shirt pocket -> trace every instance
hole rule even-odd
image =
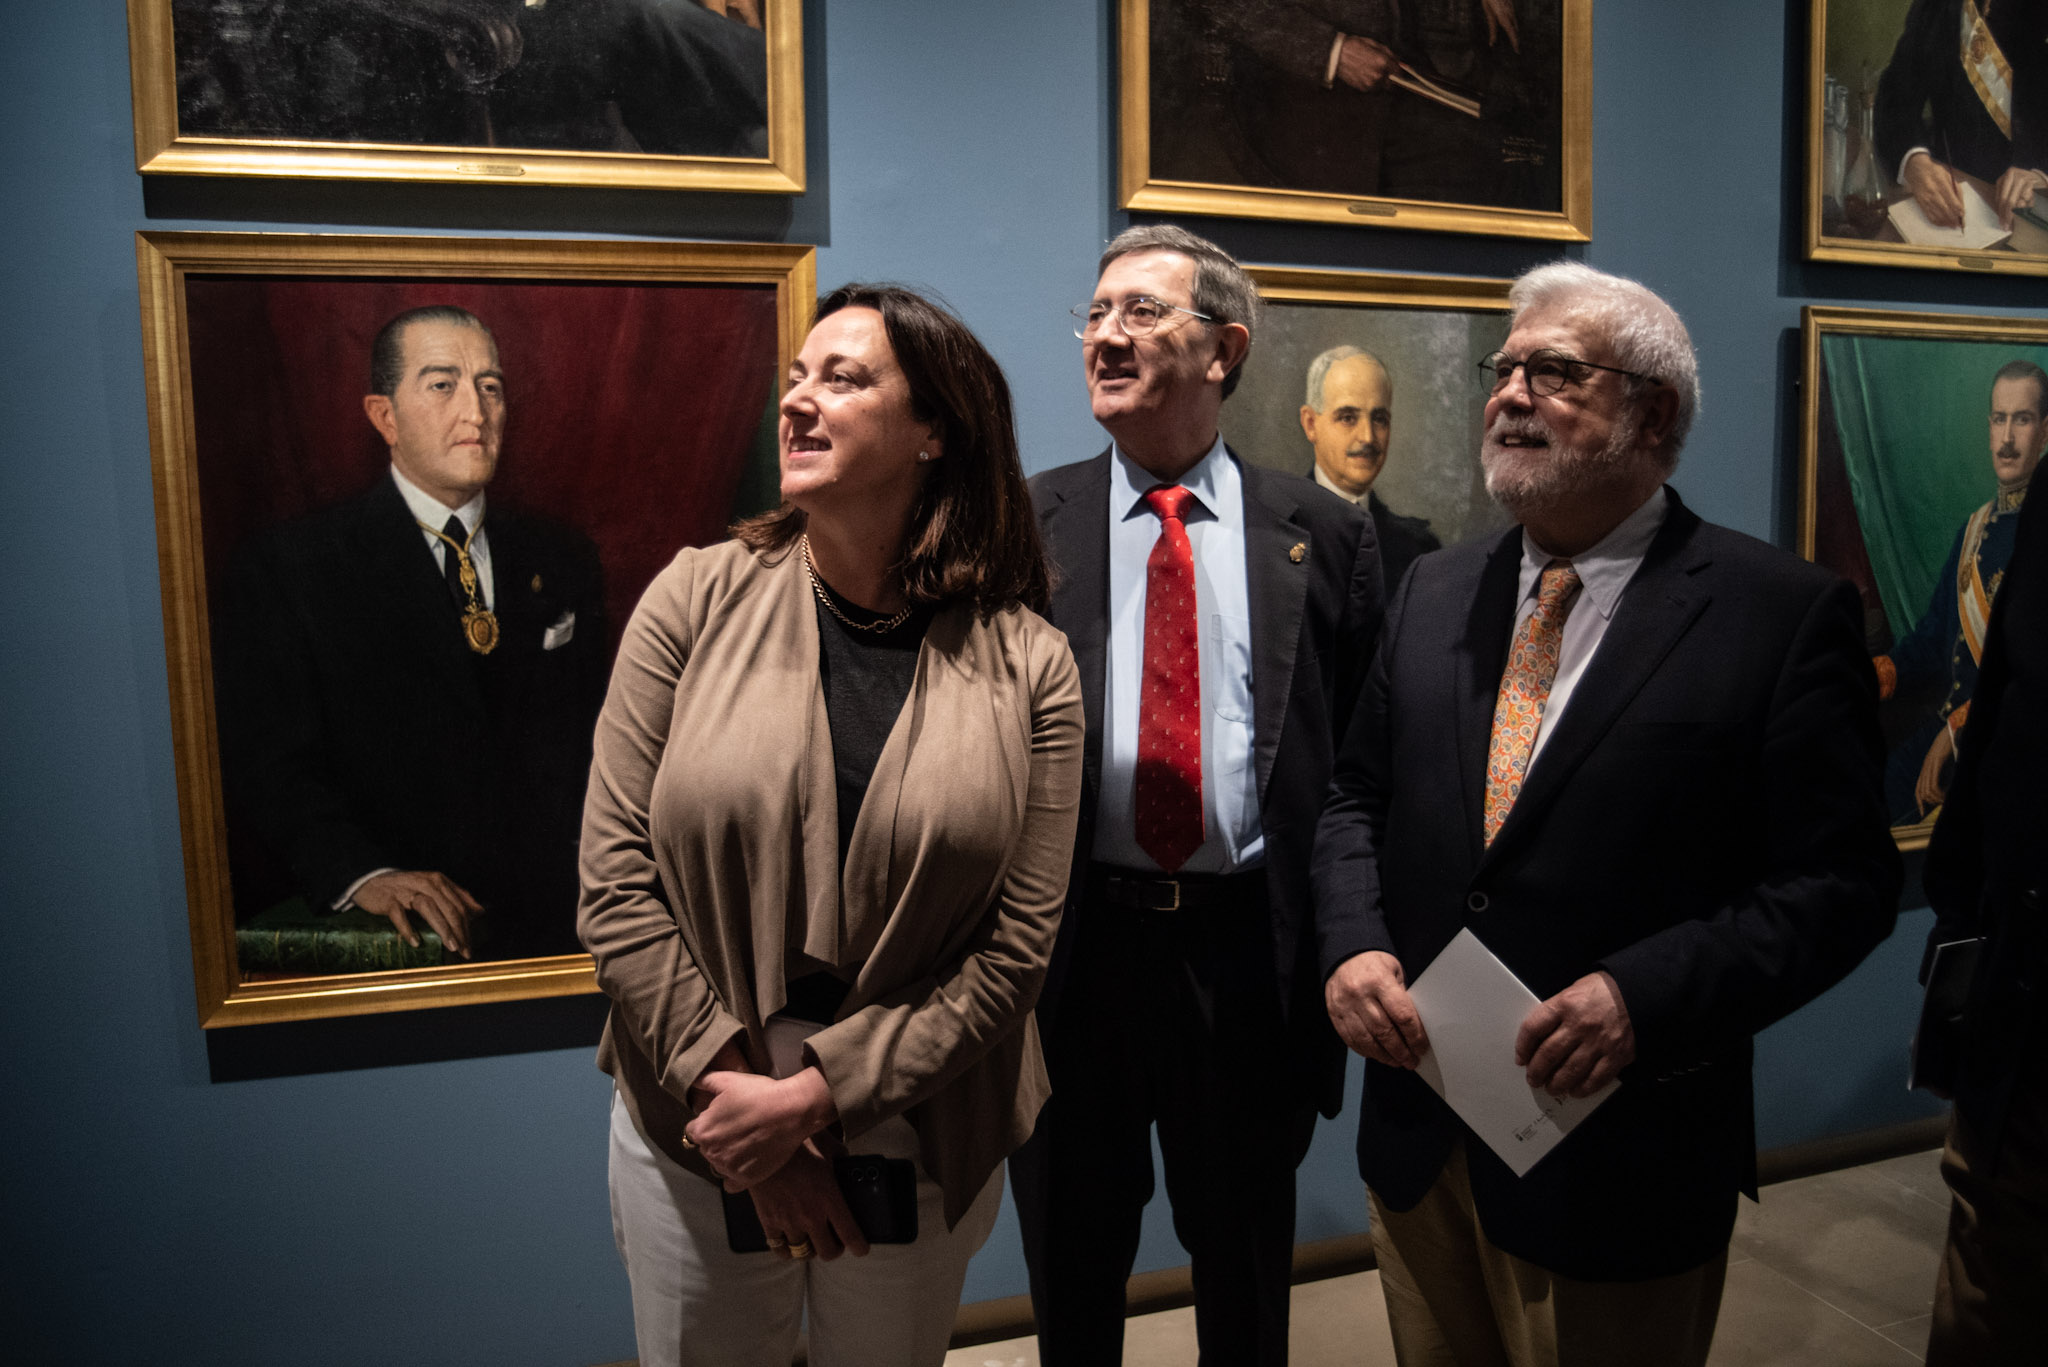
[[[1214,612],[1211,616],[1210,642],[1214,657],[1204,679],[1206,704],[1217,717],[1247,727],[1253,724],[1251,625],[1248,619]]]

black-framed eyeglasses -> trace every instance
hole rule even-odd
[[[1069,309],[1078,324],[1074,331],[1076,337],[1085,340],[1108,328],[1112,318],[1120,318],[1123,332],[1132,337],[1143,337],[1153,332],[1169,313],[1183,313],[1204,322],[1217,321],[1211,316],[1149,296],[1137,294],[1115,305],[1105,301],[1096,301]]]
[[[1523,369],[1530,392],[1539,396],[1553,396],[1568,386],[1583,383],[1594,370],[1615,373],[1651,384],[1662,383],[1657,378],[1641,373],[1585,361],[1552,349],[1540,349],[1521,360],[1511,359],[1504,350],[1492,353],[1479,363],[1479,369],[1489,377],[1491,392],[1498,393],[1510,382],[1516,369]]]

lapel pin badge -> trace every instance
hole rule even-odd
[[[542,579],[540,575],[536,572],[531,581],[531,590],[536,593],[541,591],[543,586]]]
[[[1289,549],[1288,556],[1291,563],[1299,564],[1304,561],[1306,554],[1306,542],[1298,542]]]

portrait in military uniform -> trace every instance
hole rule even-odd
[[[1925,842],[1952,780],[1956,744],[1968,722],[1990,611],[2001,583],[2029,480],[2048,443],[2048,324],[2038,320],[1811,308],[1806,311],[1806,444],[1801,504],[1801,552],[1855,582],[1863,597],[1867,645],[1887,735],[1886,799],[1896,834],[1909,848]]]
[[[795,0],[130,0],[132,53],[137,75],[138,165],[145,171],[369,175],[458,180],[499,179],[769,190],[802,189],[800,8]]]
[[[1442,228],[1507,235],[1584,236],[1590,221],[1586,139],[1567,136],[1589,109],[1589,0],[1150,0],[1135,17],[1127,6],[1123,31],[1123,183],[1126,207]]]
[[[1488,385],[1477,364],[1500,346],[1507,333],[1506,281],[1250,267],[1262,299],[1262,315],[1237,390],[1220,415],[1223,434],[1235,452],[1253,463],[1307,477],[1367,511],[1375,525],[1388,593],[1416,556],[1504,527],[1509,518],[1486,494],[1478,459]]]
[[[1812,0],[1808,104],[1807,249],[1814,258],[1937,268],[2048,273],[2048,7],[2035,0]]]
[[[484,243],[496,280],[459,274],[473,241],[332,238],[253,242],[199,234],[199,250],[275,253],[276,273],[191,270],[166,286],[182,299],[182,422],[159,421],[168,646],[177,688],[193,687],[174,732],[187,772],[188,875],[196,945],[217,954],[229,997],[311,991],[310,980],[502,978],[511,963],[589,970],[576,938],[577,857],[593,730],[622,630],[647,582],[682,548],[721,541],[734,518],[774,504],[779,345],[811,256],[802,248]],[[292,250],[345,253],[361,243],[366,279],[289,267]],[[547,277],[575,260],[586,272],[621,257],[616,281]],[[758,279],[705,280],[713,257]],[[162,234],[160,256],[195,250],[188,235]]]

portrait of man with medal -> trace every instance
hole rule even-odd
[[[374,341],[362,411],[391,454],[388,474],[361,494],[273,527],[238,554],[229,582],[217,670],[224,782],[233,817],[262,847],[256,864],[282,875],[256,918],[363,924],[400,956],[354,968],[419,964],[575,952],[576,850],[591,734],[608,671],[598,550],[580,532],[492,499],[487,490],[499,466],[507,432],[508,386],[492,331],[468,310],[440,305],[410,309],[387,322]]]

